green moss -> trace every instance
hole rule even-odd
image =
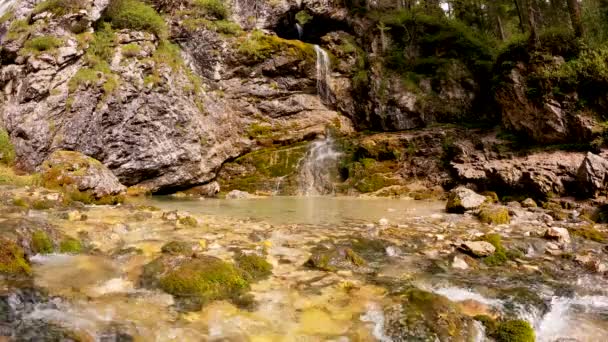
[[[525,321],[521,320],[511,320],[509,321],[503,322],[498,325],[496,332],[494,336],[497,342],[535,342],[535,334],[533,329],[529,323]]]
[[[57,37],[49,36],[39,36],[30,39],[26,41],[24,45],[24,49],[19,52],[28,53],[34,53],[34,54],[43,52],[47,52],[52,51],[63,45],[63,41]]]
[[[31,209],[40,210],[46,210],[50,209],[54,207],[56,203],[50,200],[38,199],[33,202],[31,206],[33,208]]]
[[[500,266],[505,264],[509,259],[507,255],[507,251],[503,245],[501,236],[498,234],[485,234],[480,240],[488,242],[496,248],[494,254],[484,258],[483,261],[486,265],[491,266]]]
[[[240,44],[238,49],[239,53],[251,61],[257,63],[261,62],[269,58],[273,55],[280,52],[290,55],[298,59],[307,61],[313,63],[316,59],[316,54],[312,45],[304,43],[300,41],[291,40],[287,40],[271,35],[267,35],[260,31],[255,31],[239,41]]]
[[[161,247],[161,251],[163,254],[176,255],[185,255],[192,254],[193,248],[193,244],[191,243],[180,241],[172,241],[167,243]]]
[[[499,198],[496,192],[490,191],[486,191],[481,193],[481,195],[485,196],[487,199],[487,203],[497,203],[499,202]]]
[[[139,45],[135,43],[131,43],[122,46],[122,53],[125,57],[130,58],[139,56],[142,50],[140,46],[141,45]]]
[[[32,31],[33,26],[30,25],[28,20],[24,19],[20,20],[16,20],[12,22],[6,35],[6,39],[10,41],[20,40],[18,39],[26,38],[28,34]]]
[[[37,186],[41,184],[41,180],[39,174],[25,175],[20,175],[16,174],[15,170],[0,163],[0,184],[7,184],[21,186]]]
[[[162,277],[159,282],[160,286],[164,291],[177,297],[195,297],[202,302],[214,300],[228,299],[237,297],[249,288],[249,284],[240,271],[234,266],[219,259],[211,257],[193,259],[183,264]]]
[[[354,269],[366,265],[366,261],[352,249],[348,247],[334,246],[329,248],[325,247],[316,247],[311,251],[312,255],[305,265],[308,267],[330,272],[334,272],[343,269]]]
[[[547,210],[548,210],[550,216],[554,218],[556,220],[560,220],[562,221],[568,219],[569,215],[561,206],[560,204],[552,202],[547,202],[543,204],[543,208]]]
[[[27,274],[31,274],[31,268],[29,264],[25,258],[25,254],[22,248],[12,241],[8,240],[0,240],[0,273],[11,275]]]
[[[54,252],[54,247],[52,242],[48,235],[43,231],[37,231],[32,234],[31,239],[31,248],[34,253],[43,254],[48,254]]]
[[[194,217],[190,216],[186,216],[178,219],[178,222],[180,225],[192,227],[196,227],[198,226],[198,222]]]
[[[119,29],[128,29],[140,31],[147,31],[155,34],[160,37],[165,37],[167,33],[167,28],[164,19],[150,6],[143,2],[136,0],[112,0],[107,10],[106,14],[113,27]]]
[[[74,254],[82,253],[83,249],[82,243],[79,240],[72,238],[66,238],[60,242],[59,249],[60,253]]]
[[[568,230],[571,235],[581,237],[581,238],[597,242],[604,243],[607,241],[606,234],[598,230],[591,224],[584,226],[575,228],[573,227],[569,227]]]
[[[481,222],[489,224],[506,224],[510,223],[510,219],[509,210],[505,207],[500,206],[496,207],[485,206],[480,209],[478,216]]]
[[[60,16],[65,15],[70,13],[74,13],[86,8],[86,2],[82,0],[46,0],[36,5],[33,11],[33,14],[38,14],[44,12],[49,12]]]
[[[257,280],[264,279],[268,277],[272,274],[272,265],[264,258],[255,254],[243,254],[241,253],[235,257],[235,261],[238,268],[242,270],[245,274],[247,279],[253,280]]]
[[[489,336],[494,335],[498,327],[498,323],[496,320],[489,316],[485,315],[478,315],[473,318],[481,323],[482,323],[486,330],[486,335]]]
[[[29,205],[27,201],[22,198],[14,198],[13,201],[13,205],[25,208],[29,208]]]

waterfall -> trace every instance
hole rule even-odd
[[[303,36],[304,32],[304,30],[302,26],[298,23],[296,23],[295,26],[298,33],[298,39],[301,40]]]
[[[17,0],[0,0],[0,17],[2,17],[12,6],[16,1]]]
[[[334,182],[338,175],[338,164],[341,153],[336,149],[334,140],[330,136],[317,140],[312,143],[301,163],[298,179],[299,189],[299,195],[309,196],[329,194],[334,193]]]
[[[332,95],[329,87],[330,73],[331,64],[328,53],[316,44],[314,47],[316,54],[317,58],[316,62],[317,80],[317,90],[318,94],[323,102],[330,103],[332,102]]]

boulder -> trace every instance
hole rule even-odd
[[[570,234],[566,228],[552,227],[550,227],[545,231],[544,236],[546,239],[553,240],[557,241],[560,245],[565,246],[570,244],[571,242]]]
[[[589,152],[585,157],[577,172],[577,179],[582,196],[583,195],[591,197],[595,197],[605,190],[608,173],[608,160]]]
[[[535,208],[538,206],[536,202],[531,198],[528,198],[521,202],[521,206],[525,208]]]
[[[452,190],[448,195],[448,201],[445,209],[449,212],[460,213],[467,211],[476,209],[486,202],[486,197],[478,194],[471,190],[461,186]]]
[[[495,246],[488,242],[484,241],[468,241],[461,244],[460,249],[465,252],[476,257],[486,257],[492,255],[496,250]]]
[[[126,187],[119,182],[116,176],[106,167],[100,162],[79,152],[67,151],[55,151],[46,159],[41,168],[44,187],[55,188],[61,188],[72,187],[80,192],[87,193],[99,200],[109,196],[114,196],[121,195],[126,191]]]

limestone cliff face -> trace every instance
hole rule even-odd
[[[81,10],[66,14],[43,11],[33,14],[37,2],[27,0],[19,3],[9,21],[2,25],[8,33],[2,36],[0,79],[0,116],[2,125],[9,131],[22,169],[35,170],[54,150],[75,150],[99,160],[113,171],[124,185],[139,185],[154,191],[167,191],[212,182],[223,163],[268,142],[297,141],[323,133],[327,125],[336,125],[348,130],[349,122],[324,105],[316,93],[315,53],[311,45],[293,43],[267,35],[252,38],[250,33],[227,36],[203,26],[185,31],[171,16],[164,16],[172,25],[170,38],[180,45],[151,33],[127,29],[105,32],[100,18],[109,2],[102,0],[89,1]],[[247,42],[257,43],[256,38],[272,45],[261,57],[249,54],[241,48]],[[240,21],[248,9],[235,2],[234,18]],[[268,17],[259,19],[262,23],[276,17],[275,12],[264,12]]]

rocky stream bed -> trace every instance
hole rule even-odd
[[[64,206],[58,193],[32,188],[2,187],[0,205],[2,293],[0,297],[0,333],[17,341],[530,341],[602,341],[608,334],[608,303],[604,225],[588,223],[577,209],[533,207],[533,201],[505,205],[487,204],[463,214],[446,213],[444,201],[416,201],[412,199],[371,199],[340,197],[272,197],[238,200],[187,200],[168,197],[131,199],[121,206]],[[452,191],[447,209],[454,211],[454,203],[469,207],[480,195],[464,191]]]

